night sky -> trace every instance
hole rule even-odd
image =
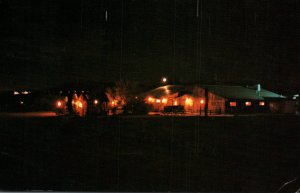
[[[263,87],[295,89],[300,87],[299,67],[300,63],[299,50],[299,15],[300,1],[296,0],[226,0],[105,0],[0,0],[0,42],[1,46],[0,61],[0,89],[31,88],[48,88],[68,82],[83,81],[111,82],[121,79],[136,81],[145,84],[156,84],[162,76],[167,76],[170,81],[186,83],[214,83],[223,84],[227,83],[244,84],[261,83]]]

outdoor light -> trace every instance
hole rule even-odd
[[[248,101],[244,103],[246,104],[244,105],[248,106],[251,106],[252,104],[252,103]]]
[[[95,106],[96,105],[100,102],[96,99],[94,101]]]
[[[167,103],[167,99],[165,98],[163,98],[162,101],[162,103],[166,104]]]
[[[259,102],[259,106],[265,106],[265,102],[264,101],[260,101],[262,102]]]
[[[25,95],[26,95],[30,93],[31,92],[25,91],[23,92],[21,93]]]
[[[167,78],[165,77],[163,77],[162,80],[163,83],[166,83],[167,82]]]
[[[200,104],[204,104],[204,100],[202,98],[200,101]]]
[[[162,101],[160,99],[156,99],[156,103],[160,103]]]
[[[177,106],[178,104],[178,102],[176,100],[174,103],[174,106]]]
[[[186,105],[191,106],[193,105],[193,100],[189,98],[186,98],[185,103]]]
[[[20,93],[18,91],[14,91],[13,95],[14,94],[15,95],[19,95]]]
[[[20,101],[20,104],[23,105],[25,103],[22,101]]]
[[[150,97],[148,99],[149,102],[154,102],[156,100],[154,98]]]
[[[78,107],[81,108],[83,107],[83,104],[79,101],[78,103]]]
[[[229,103],[230,107],[236,107],[237,105],[237,103],[235,102],[231,102]]]
[[[59,109],[62,105],[62,102],[61,101],[57,101],[56,105]]]

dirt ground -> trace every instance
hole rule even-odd
[[[300,155],[300,117],[292,116],[253,116],[231,117],[189,117],[153,116],[93,117],[79,118],[63,116],[59,117],[0,117],[0,190],[33,190],[106,191],[222,191],[247,192],[253,191],[268,192],[274,192],[284,183],[300,175],[299,159]]]

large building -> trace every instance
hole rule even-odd
[[[264,89],[263,90],[259,84],[252,87],[246,86],[211,85],[202,85],[198,86],[194,85],[170,85],[162,86],[147,92],[144,94],[145,102],[153,107],[152,111],[157,112],[172,113],[177,112],[203,115],[205,111],[209,114],[220,114],[229,113],[233,114],[238,113],[287,113],[294,110],[286,106],[286,97]]]

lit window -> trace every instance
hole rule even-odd
[[[264,101],[260,101],[262,102],[259,102],[259,106],[265,106],[265,102]]]
[[[230,102],[230,107],[236,107],[237,105],[237,103],[235,102]]]
[[[167,99],[165,98],[163,98],[162,101],[162,103],[166,104],[167,103]]]
[[[156,99],[156,103],[160,103],[162,101],[160,99]]]
[[[200,101],[200,104],[204,104],[204,100],[202,98]]]
[[[186,98],[185,103],[187,106],[192,106],[193,104],[193,100],[189,98]]]
[[[150,97],[148,99],[149,102],[154,102],[156,100],[154,98]]]
[[[178,104],[178,102],[176,100],[174,103],[174,106],[177,106]]]
[[[246,103],[245,101],[245,106],[251,106],[253,104],[251,102],[247,101]]]

